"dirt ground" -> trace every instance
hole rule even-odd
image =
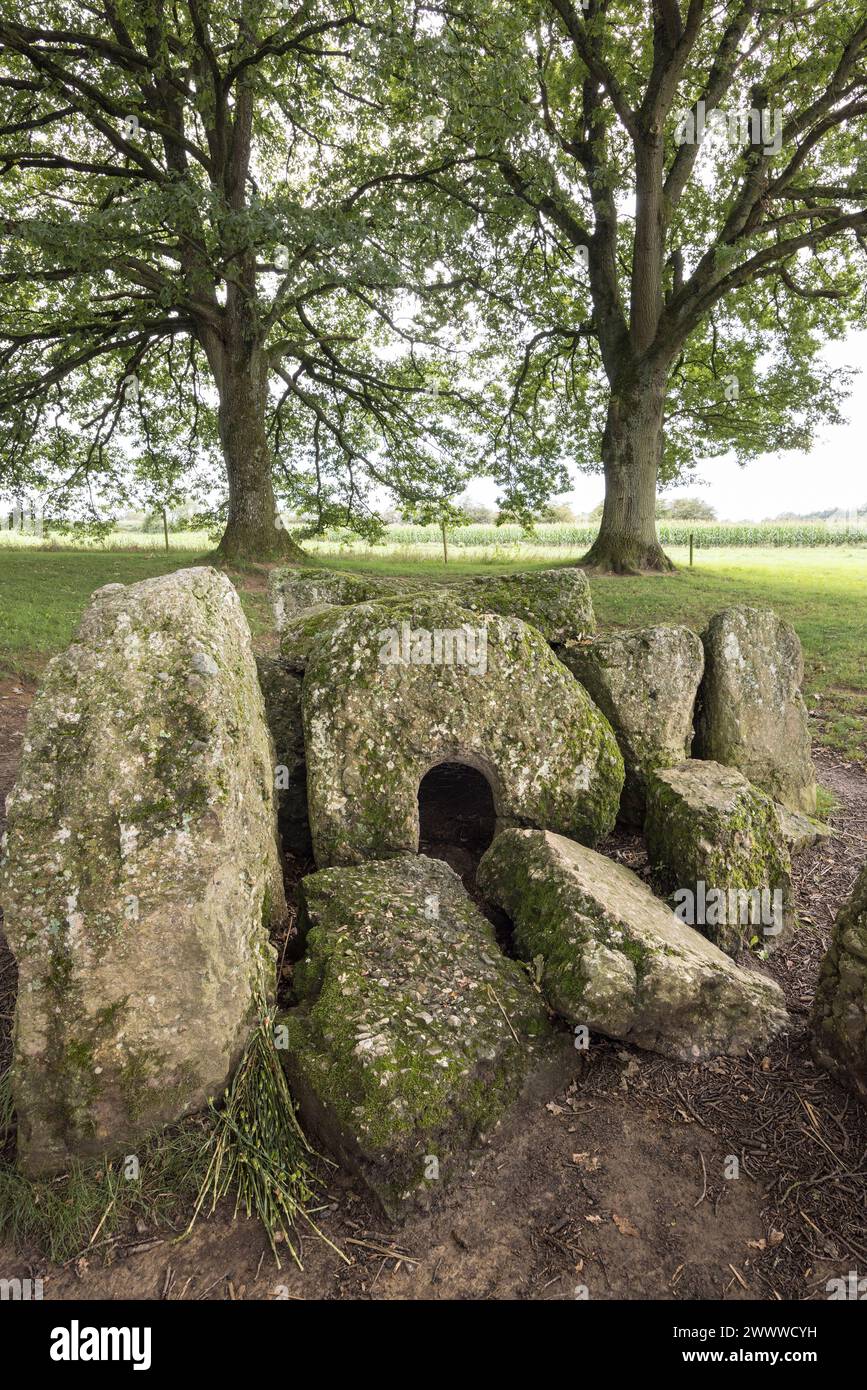
[[[0,1248],[0,1274],[42,1276],[46,1298],[245,1299],[826,1299],[826,1281],[867,1265],[867,1113],[811,1063],[805,1026],[813,985],[834,915],[867,855],[867,770],[822,753],[816,757],[820,781],[838,797],[834,840],[805,854],[795,866],[801,931],[767,966],[784,987],[795,1026],[766,1056],[716,1060],[695,1067],[677,1064],[598,1038],[586,1054],[575,1053],[574,1079],[560,1092],[512,1117],[459,1180],[399,1227],[388,1227],[350,1177],[337,1172],[329,1181],[330,1207],[320,1215],[321,1228],[347,1258],[342,1259],[314,1236],[302,1240],[303,1271],[286,1258],[277,1270],[259,1226],[218,1213],[180,1243],[163,1232],[139,1231],[92,1247],[63,1266],[49,1266],[39,1252]],[[17,766],[31,688],[8,681],[0,685],[0,798],[6,795]],[[15,965],[5,949],[0,952],[0,1070],[7,1064]],[[640,842],[620,835],[604,847],[638,871],[647,872]],[[727,1177],[735,1157],[740,1176]]]

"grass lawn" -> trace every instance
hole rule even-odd
[[[822,715],[816,732],[822,741],[860,758],[867,757],[867,547],[698,551],[696,566],[689,570],[684,552],[669,552],[682,569],[670,576],[631,579],[597,578],[592,581],[593,602],[601,625],[637,626],[674,621],[700,629],[713,611],[739,602],[769,605],[795,625],[805,649],[807,702]],[[133,582],[193,562],[202,551],[44,550],[4,546],[0,548],[0,675],[36,676],[47,658],[68,644],[91,591],[109,582]],[[426,553],[422,559],[410,553],[352,555],[317,544],[317,559],[330,566],[360,571],[423,574],[440,581],[472,573],[548,567],[577,559],[561,549],[528,546],[518,555],[455,555],[447,567]],[[265,593],[244,575],[241,597],[255,636],[267,630],[269,615]]]

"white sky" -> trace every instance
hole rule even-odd
[[[710,503],[721,520],[762,520],[786,511],[802,513],[831,508],[854,509],[867,503],[867,329],[851,334],[845,341],[829,344],[824,353],[828,362],[860,369],[864,375],[855,378],[853,391],[842,407],[847,424],[823,429],[810,454],[792,451],[777,455],[764,455],[742,468],[729,455],[698,465],[697,474],[702,486],[690,485],[667,492],[668,497],[695,495]],[[591,510],[603,497],[602,475],[576,474],[575,489],[564,497],[579,514]],[[496,486],[481,478],[468,489],[469,495],[492,506],[496,500]]]

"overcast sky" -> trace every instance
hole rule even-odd
[[[829,344],[825,351],[828,362],[859,368],[864,375],[855,378],[853,392],[842,408],[848,424],[824,429],[810,454],[793,451],[776,456],[765,454],[741,469],[732,457],[721,457],[699,466],[698,474],[704,484],[700,487],[690,486],[668,492],[668,496],[699,495],[713,506],[721,520],[762,520],[786,511],[804,513],[836,507],[854,509],[867,503],[867,331],[861,330],[843,342]],[[602,475],[577,475],[574,491],[566,498],[578,513],[585,513],[603,499]],[[471,495],[493,506],[496,498],[496,487],[480,480],[469,490]]]

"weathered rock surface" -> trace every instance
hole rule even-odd
[[[775,811],[782,836],[791,857],[794,858],[813,846],[831,838],[833,832],[830,826],[802,813],[794,812],[775,802]]]
[[[363,866],[319,871],[302,881],[299,927],[306,936],[306,954],[294,974],[300,1005],[278,1019],[287,1029],[287,1049],[281,1055],[306,1124],[364,1178],[389,1215],[397,1215],[407,1199],[450,1179],[462,1154],[491,1132],[520,1094],[549,1085],[574,1049],[552,1030],[545,1008],[521,967],[501,954],[492,930],[447,864],[421,856],[408,856]]]
[[[800,690],[803,674],[803,658],[800,642],[793,628],[769,609],[736,606],[714,615],[702,637],[705,650],[705,674],[699,695],[694,755],[738,768],[753,783],[790,809],[814,815],[816,807],[816,783],[805,707]]]
[[[280,637],[281,655],[289,669],[303,673],[312,643],[319,634],[329,628],[339,616],[342,608],[361,603],[393,598],[405,592],[429,587],[428,583],[411,577],[359,575],[319,568],[285,568],[272,571],[269,582],[271,600]]]
[[[333,627],[342,607],[365,602],[387,601],[405,595],[421,594],[450,600],[475,613],[488,612],[521,619],[537,628],[549,643],[556,646],[586,637],[596,630],[589,585],[583,572],[573,567],[544,571],[533,571],[493,577],[473,577],[442,586],[404,576],[359,576],[327,571],[280,570],[272,580],[272,599],[281,635],[281,654],[291,669],[303,673],[315,639]]]
[[[223,1087],[246,1041],[255,995],[269,987],[274,970],[267,926],[286,915],[275,835],[272,753],[246,618],[230,581],[212,569],[196,567],[129,586],[111,585],[96,592],[69,649],[51,662],[30,712],[18,781],[8,800],[8,844],[1,885],[7,937],[18,961],[20,981],[12,1078],[19,1123],[19,1159],[30,1172],[60,1168],[74,1155],[94,1155],[132,1143],[148,1130],[199,1108]]]
[[[647,774],[658,767],[668,767],[689,757],[693,735],[693,712],[704,665],[703,646],[697,635],[686,627],[660,626],[603,635],[579,646],[566,647],[559,655],[611,723],[624,758],[626,779],[619,813],[626,824],[641,825],[645,811]]]
[[[867,1104],[867,865],[856,881],[851,895],[840,911],[833,927],[829,948],[821,964],[812,1018],[814,1037],[813,1049],[816,1060]]]
[[[710,761],[688,760],[679,765],[654,772],[648,780],[645,837],[651,862],[665,885],[674,895],[675,911],[732,955],[752,943],[770,951],[790,936],[794,923],[791,865],[773,801],[747,781],[737,769]]]
[[[270,593],[278,628],[282,629],[293,620],[321,612],[330,608],[355,604],[395,594],[394,581],[387,577],[381,578],[316,567],[272,569],[269,579]]]
[[[513,919],[515,947],[524,959],[541,963],[541,987],[552,1008],[570,1022],[681,1060],[695,1060],[723,1053],[737,1055],[762,1044],[784,1027],[787,1019],[782,993],[776,983],[757,973],[740,969],[699,933],[679,922],[630,869],[562,836],[540,831],[510,830],[500,834],[481,861],[477,880],[483,892]]]
[[[301,702],[301,676],[290,669],[282,659],[258,655],[256,662],[265,706],[266,718],[274,746],[275,776],[280,833],[284,848],[301,855],[310,855],[311,841],[307,810],[306,773]]]
[[[492,612],[509,617],[516,617],[536,627],[549,643],[557,645],[587,637],[595,631],[596,623],[592,605],[590,586],[584,572],[574,566],[547,570],[519,572],[505,575],[476,577],[448,587],[449,592],[466,607],[478,612]]]
[[[488,777],[500,823],[546,826],[591,842],[613,826],[623,782],[623,760],[608,722],[534,628],[515,619],[471,612],[443,595],[351,607],[312,647],[302,692],[308,779],[308,806],[317,865],[355,863],[418,849],[418,788],[424,774],[441,762],[467,763]]]

